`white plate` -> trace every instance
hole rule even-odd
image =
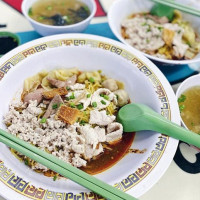
[[[118,42],[105,38],[91,35],[81,34],[65,34],[46,37],[30,42],[15,49],[0,59],[0,92],[1,96],[0,113],[0,127],[5,128],[2,122],[3,116],[8,110],[8,104],[15,94],[22,86],[25,78],[35,74],[43,69],[49,69],[65,67],[72,67],[76,66],[82,70],[90,70],[101,69],[107,76],[123,81],[132,101],[143,103],[147,104],[162,115],[176,123],[180,124],[178,107],[174,93],[170,85],[164,76],[154,64],[137,51]],[[151,188],[157,182],[167,169],[171,162],[175,153],[177,147],[178,141],[158,133],[146,132],[136,133],[132,148],[141,150],[146,148],[148,150],[143,154],[128,154],[120,161],[116,165],[102,173],[96,175],[96,177],[136,197],[139,197]],[[0,194],[9,200],[18,199],[22,200],[31,199],[49,199],[53,200],[60,199],[64,200],[79,199],[83,200],[90,199],[98,200],[103,199],[95,194],[69,180],[59,180],[55,182],[51,179],[46,177],[31,170],[13,156],[5,145],[0,144]]]

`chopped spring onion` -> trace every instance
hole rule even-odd
[[[66,88],[67,90],[71,90],[71,89],[68,85]]]
[[[87,98],[90,98],[91,96],[91,94],[87,94]]]
[[[105,95],[104,94],[104,99],[109,100],[109,96]]]
[[[182,94],[178,99],[179,104],[180,103],[185,101],[186,100],[186,96]]]
[[[185,109],[185,105],[181,105],[179,106],[180,112],[184,110]]]
[[[25,165],[27,165],[28,167],[29,163],[29,162],[28,158],[24,160]]]
[[[46,121],[47,119],[43,117],[40,121],[40,123],[46,123]]]
[[[70,104],[70,107],[75,108],[76,107],[74,103],[72,101]]]
[[[52,107],[53,109],[57,109],[58,108],[58,104],[53,104]]]
[[[32,9],[31,7],[28,11],[28,15],[31,16],[33,15]]]
[[[68,98],[72,99],[75,99],[75,96],[73,92],[72,95]]]
[[[85,125],[86,122],[83,120],[81,120],[80,123],[81,125]]]
[[[101,103],[104,105],[106,105],[106,102],[103,100],[101,100]]]
[[[104,94],[100,94],[101,97],[104,97]]]
[[[76,108],[80,110],[83,109],[83,104],[79,104],[75,107],[78,107]]]
[[[57,177],[58,178],[56,174],[53,178],[53,181],[56,181]]]
[[[95,102],[93,102],[92,105],[93,107],[97,107],[97,103]]]
[[[46,9],[50,11],[54,8],[51,6],[47,6],[47,8]]]
[[[95,81],[93,77],[90,77],[89,80],[89,82],[94,83]]]

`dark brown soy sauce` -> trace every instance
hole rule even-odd
[[[8,52],[18,46],[18,41],[14,38],[10,36],[0,36],[0,55],[6,54]]]

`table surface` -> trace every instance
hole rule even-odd
[[[196,150],[184,143],[179,143],[179,148],[178,146],[177,152],[170,166],[166,172],[158,182],[145,194],[139,199],[141,200],[195,200],[200,200],[200,157],[200,153]],[[9,3],[15,5],[15,0],[5,0],[7,3],[6,3],[0,0],[0,24],[6,24],[8,27],[0,29],[2,30],[11,31],[19,34],[23,42],[29,41],[32,37],[33,39],[39,37],[33,30],[31,26],[21,13],[13,8],[8,4]],[[113,0],[100,0],[96,3],[101,4],[101,9],[98,10],[98,15],[92,20],[92,24],[87,31],[94,34],[98,34],[98,28],[102,28],[109,30],[107,22],[106,13],[111,4],[112,4]],[[197,72],[187,67],[187,69],[181,69],[182,71],[177,73],[176,71],[172,72],[167,71],[166,68],[162,71],[166,76],[170,82],[175,92],[177,88],[183,79],[193,74]],[[190,0],[191,3],[196,3],[200,6],[200,0]],[[111,32],[105,33],[111,38],[116,39]],[[175,76],[177,79],[178,73],[181,80],[175,79]],[[19,5],[15,7],[19,9]],[[4,200],[1,196],[0,200]],[[180,76],[184,74],[185,77]],[[12,199],[15,200],[21,200],[19,199]]]

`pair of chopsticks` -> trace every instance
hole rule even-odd
[[[1,142],[12,148],[35,161],[62,175],[63,176],[75,182],[107,199],[114,200],[137,200],[137,199],[121,191],[90,175],[78,169],[50,154],[14,136],[1,129],[0,130],[0,142]]]
[[[156,3],[157,3],[168,6],[181,11],[188,13],[192,15],[194,15],[200,17],[200,10],[198,10],[190,6],[184,5],[171,0],[150,0],[152,1]]]

